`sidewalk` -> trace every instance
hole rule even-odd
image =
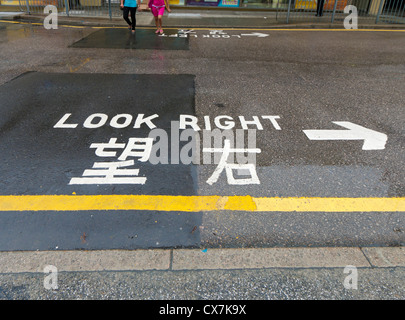
[[[166,27],[177,28],[252,28],[292,29],[301,28],[311,29],[315,28],[320,29],[343,29],[343,20],[336,17],[334,25],[330,23],[330,16],[325,16],[316,21],[313,16],[308,16],[297,19],[288,24],[285,23],[285,13],[278,13],[275,11],[245,11],[237,10],[233,11],[209,10],[187,10],[174,8],[171,13],[165,13],[164,24]],[[110,19],[107,15],[98,17],[90,16],[76,16],[72,15],[68,17],[61,12],[58,17],[58,21],[59,25],[83,26],[96,27],[116,27],[125,26],[125,23],[118,13]],[[42,23],[44,19],[45,15],[39,14],[28,14],[22,13],[0,12],[0,19],[5,20],[12,20],[30,23]],[[371,18],[367,18],[359,17],[358,25],[360,29],[405,29],[405,25],[401,24],[387,24],[383,23],[375,24]],[[137,12],[137,27],[154,27],[154,21],[153,17],[149,11]]]
[[[55,265],[59,271],[128,271],[151,270],[216,270],[239,269],[276,268],[343,268],[349,265],[368,268],[405,267],[405,247],[370,247],[366,248],[352,247],[339,247],[307,248],[238,248],[174,249],[105,250],[75,251],[26,251],[0,252],[0,273],[11,273],[42,272],[45,265]]]
[[[333,247],[329,248],[292,248],[188,249],[128,250],[68,251],[0,252],[0,299],[24,300],[39,299],[105,299],[176,300],[278,299],[282,300],[299,299],[396,299],[403,300],[405,296],[405,256],[403,247],[370,248],[346,247]],[[58,274],[57,280],[58,288],[53,290],[44,289],[44,278],[50,274],[44,272],[44,266],[56,266]],[[355,276],[357,287],[347,288],[347,276]]]

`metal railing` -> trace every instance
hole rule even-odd
[[[349,5],[353,5],[357,8],[358,18],[358,24],[396,23],[401,24],[405,24],[405,0],[273,0],[273,8],[275,9],[276,21],[284,23],[315,23],[319,22],[324,23],[341,23],[348,14],[344,12],[344,8]],[[121,0],[19,0],[20,10],[29,13],[43,14],[45,6],[50,5],[55,5],[58,9],[59,15],[72,16],[107,16],[111,18],[121,16],[122,12],[119,7]]]
[[[405,0],[400,1],[398,0],[386,0],[384,5],[378,18],[380,21],[388,23],[405,23]],[[377,22],[378,24],[378,19]]]
[[[117,16],[122,16],[122,12],[120,9],[120,0],[19,0],[20,4],[20,10],[24,12],[35,14],[44,14],[44,8],[48,5],[53,5],[57,7],[59,15],[72,16],[92,16],[97,17],[108,16],[111,18]]]
[[[351,5],[357,7],[358,21],[359,24],[370,24],[382,22],[385,23],[405,23],[405,0],[281,0],[277,5],[277,20],[288,23],[311,23],[315,22],[330,23],[341,23],[348,14],[343,12],[345,7]]]

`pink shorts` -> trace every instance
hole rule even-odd
[[[163,16],[164,14],[165,9],[164,5],[163,7],[156,7],[152,5],[151,7],[151,11],[152,13],[155,17],[159,16]]]

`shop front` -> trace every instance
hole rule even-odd
[[[290,6],[291,10],[300,11],[305,11],[316,10],[318,0],[169,0],[171,5],[176,7],[195,8],[234,8],[262,10],[287,10],[288,6]],[[399,13],[403,16],[404,14],[405,0],[324,0],[324,11],[331,11],[336,10],[341,13],[346,5],[350,4],[356,6],[360,15],[365,15],[370,14],[375,16],[381,8],[383,12]],[[382,1],[383,6],[380,6]]]

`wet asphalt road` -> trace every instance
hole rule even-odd
[[[88,28],[63,28],[48,31],[39,26],[3,24],[0,28],[0,74],[0,147],[2,158],[0,191],[1,195],[56,194],[247,195],[262,197],[405,197],[405,120],[403,84],[405,77],[405,40],[402,32],[259,31],[270,36],[258,37],[245,30],[228,30],[212,33],[208,30],[198,30],[186,37],[180,37],[177,29],[169,29],[164,37],[153,38],[153,29],[139,29],[135,38],[124,29],[102,30]],[[106,249],[119,248],[124,249],[169,247],[356,246],[403,245],[405,241],[405,219],[403,213],[382,212],[352,213],[255,213],[222,211],[191,213],[144,211],[56,212],[3,212],[0,219],[0,250]],[[68,185],[71,178],[80,176],[98,160],[90,144],[105,143],[114,136],[122,142],[134,135],[145,137],[150,131],[145,124],[135,131],[132,125],[122,129],[107,124],[98,128],[86,128],[84,124],[89,116],[97,113],[107,114],[109,122],[117,114],[146,115],[159,114],[159,119],[152,122],[159,128],[168,129],[170,121],[178,120],[180,114],[194,115],[202,125],[205,116],[209,116],[212,124],[215,117],[225,115],[235,120],[235,129],[242,128],[237,118],[259,116],[263,129],[256,132],[257,146],[262,151],[256,158],[260,185],[229,186],[224,176],[212,185],[205,183],[217,166],[211,165],[170,164],[155,166],[141,163],[140,172],[149,179],[144,186]],[[363,141],[310,141],[302,131],[307,129],[342,130],[333,121],[347,121],[387,135],[387,142],[383,150],[362,150]],[[78,125],[74,128],[53,128],[66,113],[72,114],[65,123]],[[279,130],[268,120],[261,119],[263,115],[278,116]]]

